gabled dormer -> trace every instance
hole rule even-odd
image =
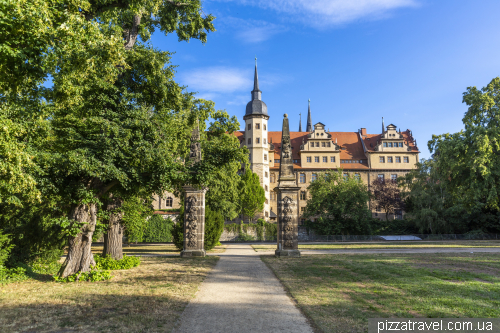
[[[375,151],[384,152],[401,152],[409,150],[407,143],[404,138],[400,131],[398,133],[396,125],[390,124],[386,128],[381,137],[374,148]]]

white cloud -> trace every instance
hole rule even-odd
[[[257,43],[262,42],[269,39],[275,35],[286,31],[286,28],[284,26],[260,20],[246,20],[233,17],[227,17],[223,18],[222,22],[232,29],[235,30],[237,39],[248,43]]]
[[[251,89],[253,81],[253,76],[250,70],[244,71],[236,68],[224,67],[220,66],[218,67],[212,67],[195,69],[184,73],[180,78],[182,83],[188,85],[190,91],[195,90],[201,92],[231,93],[231,92]]]
[[[254,5],[266,9],[270,9],[280,13],[286,14],[309,25],[320,27],[343,24],[361,19],[376,19],[387,16],[393,10],[406,7],[415,7],[419,5],[418,0],[221,0],[224,1],[235,1],[245,5]]]
[[[250,93],[246,95],[240,95],[234,96],[234,98],[226,103],[229,105],[246,105],[250,100]]]

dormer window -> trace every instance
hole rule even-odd
[[[388,147],[388,146],[387,142],[384,142],[383,145],[384,147]]]
[[[316,147],[319,147],[319,142],[316,142]]]
[[[330,142],[327,142],[326,146],[327,144],[327,147],[331,147],[331,146]]]
[[[326,143],[324,142],[322,142],[322,147],[326,147]]]

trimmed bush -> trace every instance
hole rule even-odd
[[[172,234],[173,222],[170,218],[164,219],[162,216],[154,214],[150,219],[148,219],[146,227],[144,231],[143,240],[145,242],[172,242]]]
[[[102,269],[109,270],[121,270],[128,269],[139,266],[140,262],[140,258],[133,256],[128,256],[124,253],[122,260],[118,260],[112,259],[109,255],[103,258],[101,255],[97,255],[94,257],[96,262]]]

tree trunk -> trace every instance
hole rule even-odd
[[[95,230],[96,222],[97,218],[96,213],[96,204],[91,204],[87,205],[81,204],[72,208],[69,218],[79,222],[87,222],[80,230],[80,233],[75,237],[69,237],[69,248],[67,257],[58,274],[63,278],[78,272],[89,272],[91,266],[95,265],[94,257],[91,251],[92,237]]]
[[[109,228],[107,232],[104,236],[104,246],[102,254],[103,258],[110,254],[111,259],[119,260],[123,258],[123,251],[122,247],[123,231],[124,229],[122,224],[123,212],[118,212],[110,214],[109,224]],[[107,206],[107,210],[110,211],[121,207],[124,201],[120,198],[114,198],[110,195],[111,199]]]

